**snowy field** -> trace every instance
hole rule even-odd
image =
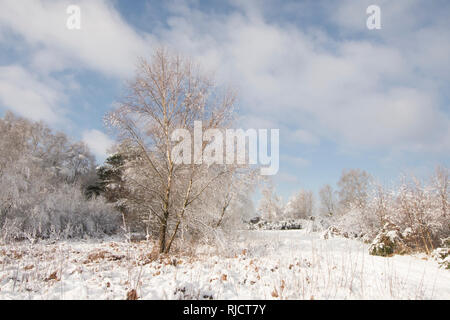
[[[439,268],[436,262],[425,256],[396,256],[388,258],[370,256],[367,252],[367,245],[358,241],[341,238],[321,239],[319,233],[308,233],[302,230],[288,231],[246,231],[233,243],[223,244],[227,248],[215,249],[203,247],[188,255],[153,259],[151,244],[145,242],[128,244],[123,240],[86,241],[30,244],[26,243],[0,246],[0,299],[124,299],[129,298],[150,299],[450,299],[450,271]],[[217,253],[227,251],[227,255]]]

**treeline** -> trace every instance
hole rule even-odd
[[[341,188],[337,194],[338,201],[335,207],[335,222],[342,229],[363,238],[367,241],[383,242],[380,247],[392,246],[389,253],[403,253],[413,251],[421,251],[429,253],[441,245],[442,240],[450,236],[449,204],[450,194],[449,172],[448,168],[438,166],[433,174],[427,179],[419,179],[413,176],[404,175],[396,186],[387,188],[376,182],[366,172],[358,170],[351,170],[344,172],[339,184]]]
[[[0,235],[3,240],[22,239],[34,240],[39,238],[62,237],[67,238],[111,234],[117,231],[120,221],[119,216],[114,208],[101,198],[87,199],[86,194],[87,187],[96,181],[95,160],[84,143],[70,141],[65,134],[52,132],[48,126],[41,122],[33,122],[16,116],[8,111],[0,122],[0,192]]]
[[[373,242],[373,253],[378,254],[387,254],[420,251],[430,253],[450,237],[450,188],[449,169],[439,165],[428,179],[419,179],[413,176],[404,175],[395,186],[388,188],[378,183],[367,171],[356,169],[344,170],[337,184],[337,190],[333,189],[330,185],[326,185],[319,190],[318,200],[314,200],[312,191],[301,190],[290,198],[287,204],[283,205],[280,199],[271,187],[265,188],[259,209],[263,216],[270,220],[289,218],[300,218],[304,219],[314,215],[321,217],[326,225],[332,225],[332,232],[338,232],[344,236],[359,238],[367,242]]]

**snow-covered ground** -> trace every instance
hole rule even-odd
[[[319,233],[309,233],[304,230],[286,231],[243,231],[235,242],[227,242],[226,248],[216,249],[204,247],[189,255],[168,257],[155,260],[151,254],[152,245],[146,242],[129,244],[120,240],[61,242],[50,244],[37,243],[33,245],[25,243],[0,246],[0,299],[125,299],[135,291],[140,299],[450,299],[450,271],[439,268],[436,262],[425,256],[397,256],[386,258],[368,255],[368,246],[359,241],[342,238],[321,239]]]

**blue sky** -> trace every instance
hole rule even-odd
[[[101,162],[112,140],[103,124],[103,116],[122,94],[124,82],[133,76],[137,56],[149,57],[156,46],[165,45],[193,58],[207,70],[214,71],[219,84],[236,86],[239,93],[240,126],[258,128],[280,128],[280,173],[275,178],[279,192],[285,200],[296,189],[307,188],[316,191],[325,183],[335,184],[344,168],[363,168],[385,183],[395,181],[403,171],[425,176],[439,163],[449,166],[450,142],[450,3],[446,1],[421,1],[409,0],[387,1],[90,1],[26,1],[2,0],[0,6],[0,113],[9,110],[34,120],[44,120],[54,128],[86,142]],[[381,9],[381,30],[368,30],[366,26],[366,7],[376,3]],[[68,30],[66,9],[72,3],[81,8],[81,30]]]

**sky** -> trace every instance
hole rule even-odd
[[[108,149],[113,143],[113,137],[103,123],[103,117],[124,93],[126,81],[132,79],[138,57],[149,58],[157,47],[165,46],[195,60],[208,72],[214,72],[218,85],[235,87],[238,91],[238,126],[245,128],[280,128],[280,171],[274,178],[278,193],[286,200],[294,192],[302,188],[318,191],[325,183],[336,184],[343,169],[358,168],[368,171],[383,184],[391,184],[404,172],[426,177],[437,164],[450,165],[450,2],[445,0],[427,1],[408,0],[278,1],[261,0],[203,1],[176,0],[158,1],[35,0],[31,1],[1,0],[0,5],[0,115],[8,110],[33,120],[43,120],[52,127],[88,144],[100,164],[105,159]],[[381,29],[369,30],[366,25],[368,5],[379,5],[381,12]],[[68,30],[68,5],[77,5],[81,11],[81,29]]]

